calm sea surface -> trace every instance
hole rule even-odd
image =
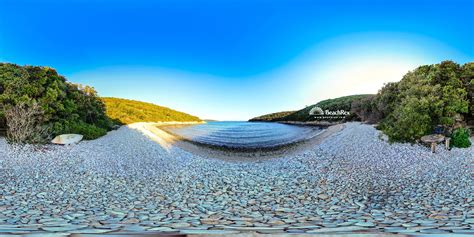
[[[248,148],[271,147],[288,144],[310,138],[316,135],[320,129],[313,127],[289,125],[276,123],[254,122],[233,122],[228,121],[224,122],[209,122],[205,124],[183,126],[179,127],[166,127],[168,131],[190,140],[201,143],[211,145],[235,148]]]

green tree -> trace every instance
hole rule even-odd
[[[470,121],[474,120],[474,62],[469,62],[471,63],[467,63],[462,66],[461,79],[462,82],[467,91],[467,97],[469,101],[470,106],[469,107],[469,111],[466,116],[467,116]]]
[[[63,133],[82,133],[86,139],[92,139],[105,134],[112,126],[111,122],[105,114],[105,109],[102,102],[93,88],[86,86],[84,87],[67,82],[65,78],[57,73],[54,69],[48,67],[30,66],[19,66],[14,64],[4,63],[0,63],[0,121],[5,120],[5,112],[14,107],[18,104],[23,103],[27,105],[36,104],[41,108],[41,117],[42,121],[36,121],[51,128],[51,137]],[[0,126],[4,126],[9,123],[7,121],[3,125],[0,122]]]
[[[379,104],[386,104],[383,113],[385,115],[380,127],[387,134],[391,140],[398,141],[407,141],[412,142],[424,135],[431,133],[436,125],[441,125],[448,127],[453,127],[456,118],[463,114],[467,114],[469,110],[469,105],[468,94],[461,78],[462,70],[460,65],[450,61],[445,61],[439,64],[422,66],[413,71],[406,74],[400,82],[390,85],[391,89],[386,88],[382,89],[376,97]]]

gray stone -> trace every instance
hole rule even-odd
[[[88,227],[87,225],[70,225],[66,226],[61,226],[53,227],[55,226],[45,227],[41,227],[41,229],[46,231],[53,232],[66,232],[68,231],[80,229]]]
[[[355,223],[355,225],[363,227],[374,227],[375,225],[374,223],[370,222],[359,222]]]
[[[183,234],[196,235],[203,235],[212,234],[223,235],[236,234],[240,233],[239,231],[225,230],[182,230],[179,232]]]
[[[344,232],[348,232],[359,231],[368,230],[368,228],[357,226],[345,226],[343,227],[327,228],[323,228],[315,230],[306,231],[306,233],[314,234],[319,233],[327,233]]]

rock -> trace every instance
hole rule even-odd
[[[140,220],[136,218],[129,218],[131,219],[126,219],[120,222],[120,223],[125,224],[135,224],[140,222]]]
[[[68,226],[50,227],[41,227],[41,229],[46,231],[53,232],[66,232],[68,231],[82,229],[88,227],[87,225],[68,225]]]
[[[215,225],[219,224],[219,220],[218,219],[214,219],[210,218],[208,219],[200,219],[200,221],[202,224]]]
[[[175,229],[181,229],[192,226],[188,223],[173,223],[168,226]]]
[[[324,194],[320,194],[319,193],[318,198],[325,200],[330,198],[328,195]]]
[[[347,226],[343,227],[327,228],[323,228],[315,230],[306,231],[306,233],[312,234],[327,233],[347,232],[359,231],[368,230],[368,229],[364,227],[354,226]]]
[[[100,229],[90,228],[86,228],[84,229],[80,229],[76,230],[68,231],[69,233],[80,234],[102,234],[114,231],[115,230],[107,229]]]
[[[284,228],[280,227],[244,227],[226,226],[221,227],[224,228],[226,230],[245,231],[264,232],[276,232],[284,230]]]
[[[108,233],[127,229],[131,231],[151,231],[176,233],[182,230],[214,230],[268,233],[314,231],[341,233],[361,231],[416,234],[438,230],[454,233],[470,233],[474,224],[473,198],[466,198],[466,194],[473,193],[471,165],[474,148],[443,150],[433,154],[423,146],[401,143],[390,144],[379,139],[380,132],[371,126],[358,123],[345,123],[343,130],[301,153],[284,155],[277,159],[247,160],[232,162],[196,155],[173,146],[165,148],[151,140],[139,130],[125,126],[99,139],[79,143],[73,146],[33,145],[12,146],[0,137],[0,211],[0,230],[20,234],[35,232],[46,233],[40,227],[58,230],[87,225],[82,229],[73,229],[67,233]]]
[[[474,218],[468,218],[470,219],[466,219],[464,222],[468,224],[474,224]]]
[[[355,223],[356,226],[369,227],[374,227],[375,225],[374,223],[370,222],[359,222]]]
[[[284,225],[287,224],[283,221],[279,220],[273,220],[266,223],[268,223],[268,224],[276,226],[280,225]]]
[[[449,231],[438,229],[424,229],[420,230],[421,233],[432,234],[445,234],[450,233]]]
[[[402,223],[404,224],[400,224],[404,227],[415,227],[419,225],[415,223]]]
[[[181,234],[194,235],[225,235],[236,234],[240,233],[239,231],[223,230],[181,230],[180,232]]]
[[[313,225],[308,225],[304,226],[292,226],[288,227],[288,230],[299,230],[304,229],[302,230],[306,229],[308,230],[321,228],[321,226]]]
[[[148,231],[152,231],[167,232],[177,232],[180,230],[176,230],[172,228],[168,227],[156,227],[148,229]]]

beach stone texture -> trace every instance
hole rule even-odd
[[[309,234],[376,233],[427,234],[449,235],[454,234],[474,234],[474,148],[445,150],[441,146],[434,155],[426,146],[385,142],[381,133],[369,125],[348,122],[343,130],[332,135],[319,144],[298,154],[282,158],[248,161],[230,161],[198,156],[174,146],[164,147],[137,130],[124,126],[98,139],[67,146],[13,146],[0,137],[0,234],[102,234],[135,233],[229,234],[244,233],[278,234],[282,233]]]

